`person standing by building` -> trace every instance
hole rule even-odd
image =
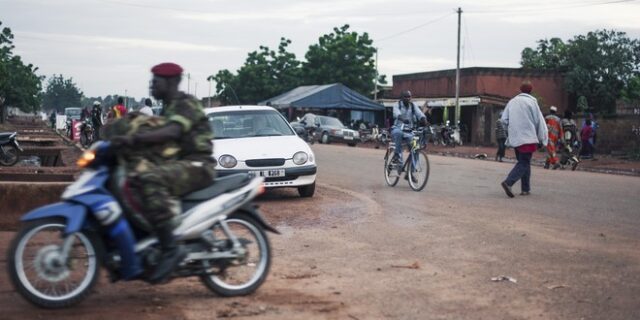
[[[92,110],[91,111],[91,119],[94,130],[94,139],[99,141],[100,135],[99,133],[102,126],[102,113],[101,102],[97,101],[94,101]]]
[[[545,121],[547,125],[548,134],[547,155],[545,162],[544,168],[548,170],[551,166],[554,170],[560,167],[559,160],[556,150],[558,142],[564,143],[564,133],[561,124],[561,119],[557,115],[557,108],[554,106],[550,106],[550,114],[545,117]]]
[[[586,119],[585,124],[581,130],[581,136],[582,148],[580,154],[582,159],[589,159],[593,158],[593,147],[592,143],[594,135],[594,131],[592,125],[592,119]]]
[[[538,144],[546,146],[548,142],[548,138],[547,127],[537,102],[537,99],[530,94],[533,88],[532,84],[528,81],[524,81],[520,88],[521,93],[510,100],[504,110],[501,119],[507,130],[507,138],[506,145],[514,148],[516,156],[517,162],[501,185],[508,197],[513,198],[514,196],[511,188],[519,179],[521,182],[521,195],[530,195],[531,160],[532,155],[537,149]]]
[[[507,137],[507,132],[500,118],[498,118],[496,122],[496,127],[495,131],[498,148],[495,159],[496,161],[503,162],[503,158],[505,157],[505,151],[506,147],[505,145]],[[501,117],[502,116],[502,112],[501,111],[500,116]]]
[[[149,116],[153,116],[153,111],[151,107],[152,106],[152,102],[150,98],[146,98],[144,102],[144,103],[143,107],[138,110],[141,113]]]

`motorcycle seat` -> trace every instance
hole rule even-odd
[[[251,175],[244,173],[238,173],[222,177],[218,177],[213,180],[213,184],[206,188],[195,191],[184,196],[181,200],[184,201],[195,201],[199,202],[213,198],[228,191],[235,190],[248,184],[251,180]]]
[[[0,139],[7,139],[12,135],[16,134],[16,132],[3,132],[1,133],[0,134]]]

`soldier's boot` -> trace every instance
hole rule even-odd
[[[153,283],[157,283],[164,282],[171,273],[187,255],[186,251],[182,246],[177,243],[173,234],[173,226],[169,223],[164,226],[160,226],[156,230],[157,237],[159,241],[162,251],[161,259],[152,274],[150,275],[149,280]]]

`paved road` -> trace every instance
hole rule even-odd
[[[109,285],[103,281],[95,294],[73,310],[56,311],[57,318],[76,319],[99,313],[106,317],[135,314],[140,319],[209,319],[217,317],[260,319],[637,319],[640,315],[640,178],[583,172],[551,171],[533,168],[532,195],[508,199],[498,185],[513,165],[487,161],[431,156],[431,179],[423,192],[413,192],[403,179],[395,188],[386,187],[382,174],[382,150],[328,145],[313,145],[319,163],[318,188],[314,199],[299,199],[291,189],[272,192],[259,200],[266,215],[284,234],[271,238],[275,250],[271,276],[256,294],[246,298],[223,299],[212,297],[197,281],[181,280],[155,287],[136,283]],[[19,318],[41,316],[45,313],[26,304],[5,284],[6,275],[0,282],[0,309]],[[491,282],[491,278],[503,275],[518,281]]]

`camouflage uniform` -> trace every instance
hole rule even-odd
[[[162,147],[164,161],[152,161],[146,166],[135,168],[135,173],[131,178],[131,186],[134,192],[138,194],[142,201],[142,213],[153,226],[160,226],[169,223],[176,224],[175,219],[181,212],[179,197],[189,193],[209,186],[215,176],[214,169],[215,163],[212,157],[213,149],[212,143],[213,135],[201,105],[194,97],[181,93],[180,97],[164,108],[162,115],[168,123],[173,122],[179,123],[182,128],[182,134],[176,143],[179,149],[175,155],[171,155],[171,148],[166,146]],[[157,155],[158,149],[150,151]]]
[[[206,117],[199,102],[194,98],[181,93],[180,97],[164,108],[161,118],[137,113],[128,114],[123,118],[117,120],[104,129],[106,139],[120,135],[131,135],[135,133],[142,133],[159,128],[171,122],[176,122],[181,125],[182,135],[177,141],[168,141],[162,144],[136,145],[122,149],[118,157],[121,164],[126,170],[132,196],[128,201],[135,221],[144,228],[163,226],[169,223],[174,226],[179,222],[175,219],[181,212],[179,197],[210,185],[215,175],[214,170],[215,163],[212,157],[212,133]],[[136,214],[141,214],[147,221],[140,221]]]

